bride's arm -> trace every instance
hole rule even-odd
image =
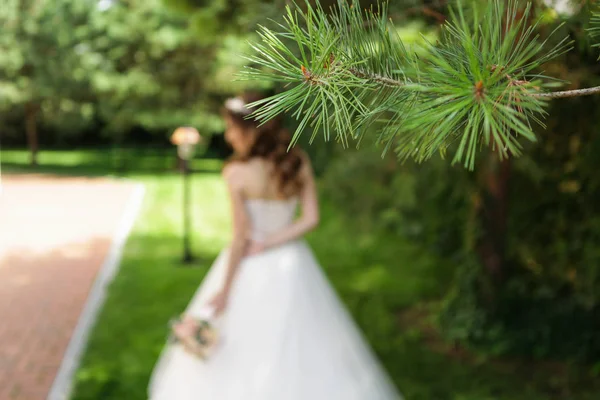
[[[244,197],[242,188],[243,180],[242,171],[240,166],[235,164],[229,164],[223,171],[223,175],[227,183],[231,203],[233,228],[233,234],[228,261],[227,269],[223,287],[222,294],[226,297],[228,296],[238,268],[239,264],[245,253],[248,244],[249,222],[246,210],[244,206]]]
[[[308,157],[304,157],[302,171],[303,186],[300,198],[301,202],[301,216],[295,222],[272,235],[267,237],[262,243],[262,247],[266,249],[271,247],[275,247],[282,244],[299,238],[315,228],[319,222],[319,208],[318,204],[317,193],[314,176]]]

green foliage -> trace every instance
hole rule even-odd
[[[293,116],[301,121],[296,132],[296,137],[306,128],[323,128],[326,139],[332,134],[345,144],[349,135],[358,139],[375,123],[382,141],[394,146],[400,159],[427,160],[437,153],[454,152],[453,160],[473,170],[477,153],[480,147],[491,147],[501,159],[521,154],[520,138],[536,141],[531,124],[540,123],[545,114],[545,102],[539,95],[544,88],[552,85],[552,79],[539,75],[540,66],[568,50],[569,44],[564,38],[548,51],[535,34],[537,24],[530,25],[531,9],[529,4],[522,8],[517,1],[475,3],[468,17],[460,3],[454,8],[438,42],[426,45],[423,57],[407,51],[388,18],[385,7],[363,11],[358,2],[339,1],[337,9],[329,15],[319,6],[307,5],[307,11],[288,8],[285,22],[275,30],[264,27],[260,29],[261,42],[254,44],[255,53],[248,58],[258,67],[249,69],[244,75],[245,79],[269,80],[289,85],[288,90],[256,104],[263,106],[254,114],[264,121],[284,112],[294,111]]]
[[[206,81],[206,85],[208,90],[212,93],[223,95],[231,95],[241,93],[248,89],[259,90],[266,90],[273,89],[273,85],[269,82],[242,82],[238,80],[232,80],[232,77],[240,73],[247,65],[247,60],[239,56],[250,51],[250,46],[249,42],[256,39],[256,33],[251,34],[227,35],[223,37],[217,50],[215,56],[212,79]]]
[[[231,84],[231,77],[245,66],[245,61],[238,55],[247,49],[247,35],[244,31],[226,30],[223,35],[221,22],[213,18],[224,6],[225,2],[211,2],[208,7],[194,8],[192,13],[179,13],[163,6],[160,0],[107,1],[51,0],[6,0],[0,10],[0,23],[3,27],[0,43],[0,121],[4,135],[8,132],[21,134],[22,127],[15,124],[15,116],[25,119],[25,105],[36,112],[32,118],[39,122],[43,131],[57,132],[57,136],[75,136],[92,127],[119,138],[134,128],[141,128],[153,132],[169,132],[178,125],[194,125],[204,134],[222,131],[223,125],[218,113],[224,96],[246,89],[249,85],[238,82]]]
[[[75,122],[73,126],[64,125],[66,132],[74,132],[91,118],[89,91],[90,83],[89,78],[90,66],[77,50],[80,39],[86,35],[89,8],[85,2],[69,0],[42,1],[16,0],[6,0],[0,8],[0,23],[2,30],[0,37],[0,110],[3,116],[20,110],[27,104],[36,107],[40,106],[45,114]],[[52,124],[56,119],[47,121]]]
[[[101,63],[93,78],[94,87],[98,100],[99,112],[103,119],[110,122],[108,129],[114,132],[121,132],[136,125],[149,129],[169,129],[181,125],[193,125],[205,133],[221,129],[221,122],[215,115],[211,115],[210,104],[206,100],[206,77],[211,73],[211,65],[205,61],[213,58],[214,47],[197,42],[184,16],[172,14],[162,7],[159,0],[146,1],[118,2],[102,12],[94,12],[89,28],[98,33],[80,43],[88,55]]]
[[[496,298],[488,298],[486,288],[492,284],[472,257],[462,266],[452,293],[448,298],[441,319],[442,326],[449,337],[491,353],[510,353],[537,357],[596,362],[600,359],[599,325],[600,307],[600,254],[597,244],[600,239],[600,181],[596,172],[600,166],[597,156],[600,146],[600,140],[596,133],[600,126],[596,119],[585,117],[598,114],[600,103],[597,99],[578,99],[555,106],[550,113],[557,116],[549,119],[549,126],[543,145],[530,149],[527,156],[515,163],[511,185],[510,215],[507,236],[507,265],[504,282],[496,291]]]
[[[468,175],[463,174],[461,169],[453,168],[438,160],[422,165],[411,163],[400,165],[393,155],[388,155],[382,158],[379,151],[373,146],[366,145],[362,150],[345,150],[342,156],[337,156],[328,164],[322,180],[322,191],[324,196],[337,204],[341,215],[346,216],[349,221],[356,221],[363,231],[382,230],[393,236],[415,241],[432,253],[451,259],[463,253],[464,221],[468,214],[469,204],[465,190],[472,184]]]
[[[407,232],[412,231],[405,214],[417,208],[416,187],[417,183],[414,175],[408,171],[397,170],[396,166],[397,162],[394,158],[387,157],[383,160],[377,150],[365,149],[360,151],[346,151],[343,156],[333,160],[328,167],[322,183],[323,195],[335,203],[340,205],[344,215],[350,216],[368,231],[383,228],[394,233]]]
[[[215,1],[199,0],[161,0],[165,5],[172,9],[184,14],[189,18],[198,40],[208,40],[212,42],[219,41],[221,36],[234,35],[244,35],[254,31],[257,24],[262,23],[269,19],[278,19],[286,3],[285,0],[219,0]]]
[[[566,285],[557,282],[541,284],[537,275],[522,272],[511,275],[493,302],[486,298],[485,287],[488,283],[482,281],[483,276],[476,262],[462,264],[451,293],[446,298],[438,320],[446,338],[465,344],[481,353],[497,356],[507,354],[531,357],[541,359],[559,359],[587,363],[597,362],[600,355],[600,347],[597,338],[600,327],[597,322],[600,315],[600,307],[581,301],[581,295]]]
[[[598,319],[600,311],[599,251],[596,245],[600,239],[600,183],[597,176],[600,142],[597,136],[598,121],[585,117],[598,113],[599,101],[580,99],[553,106],[543,145],[528,149],[527,155],[515,161],[512,175],[505,279],[500,286],[484,271],[473,249],[483,227],[471,210],[471,197],[479,189],[472,175],[436,160],[417,167],[410,163],[400,166],[390,156],[382,159],[376,150],[367,148],[360,151],[344,151],[344,157],[335,159],[330,163],[323,179],[323,196],[332,201],[348,223],[357,222],[360,233],[383,229],[398,240],[408,240],[452,263],[456,269],[456,275],[448,293],[437,293],[445,299],[437,321],[446,338],[487,355],[511,354],[519,356],[596,362],[600,356]]]

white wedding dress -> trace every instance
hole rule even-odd
[[[166,347],[153,373],[149,388],[149,400],[397,400],[401,398],[323,273],[309,248],[301,239],[244,259],[240,264],[225,312],[218,323],[221,341],[210,358],[203,361],[188,353],[179,344],[171,344]],[[291,223],[295,215],[297,201],[247,200],[246,205],[252,224],[253,238],[259,240]],[[224,250],[219,256],[193,298],[186,312],[199,317],[208,301],[221,288],[227,265],[228,250]]]

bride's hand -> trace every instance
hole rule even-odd
[[[173,325],[172,329],[177,337],[182,338],[188,337],[193,335],[195,330],[197,327],[196,321],[187,316],[180,320],[180,321]]]
[[[215,315],[217,316],[221,314],[225,309],[227,305],[228,297],[228,293],[225,291],[221,291],[215,295],[212,299],[209,304],[213,307]]]
[[[247,251],[247,255],[255,255],[263,252],[266,248],[263,242],[251,241]]]

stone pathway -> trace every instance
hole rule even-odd
[[[0,400],[46,400],[59,369],[64,355],[96,277],[104,263],[127,206],[135,192],[135,184],[92,178],[58,178],[26,175],[2,176],[3,189],[0,195]]]

